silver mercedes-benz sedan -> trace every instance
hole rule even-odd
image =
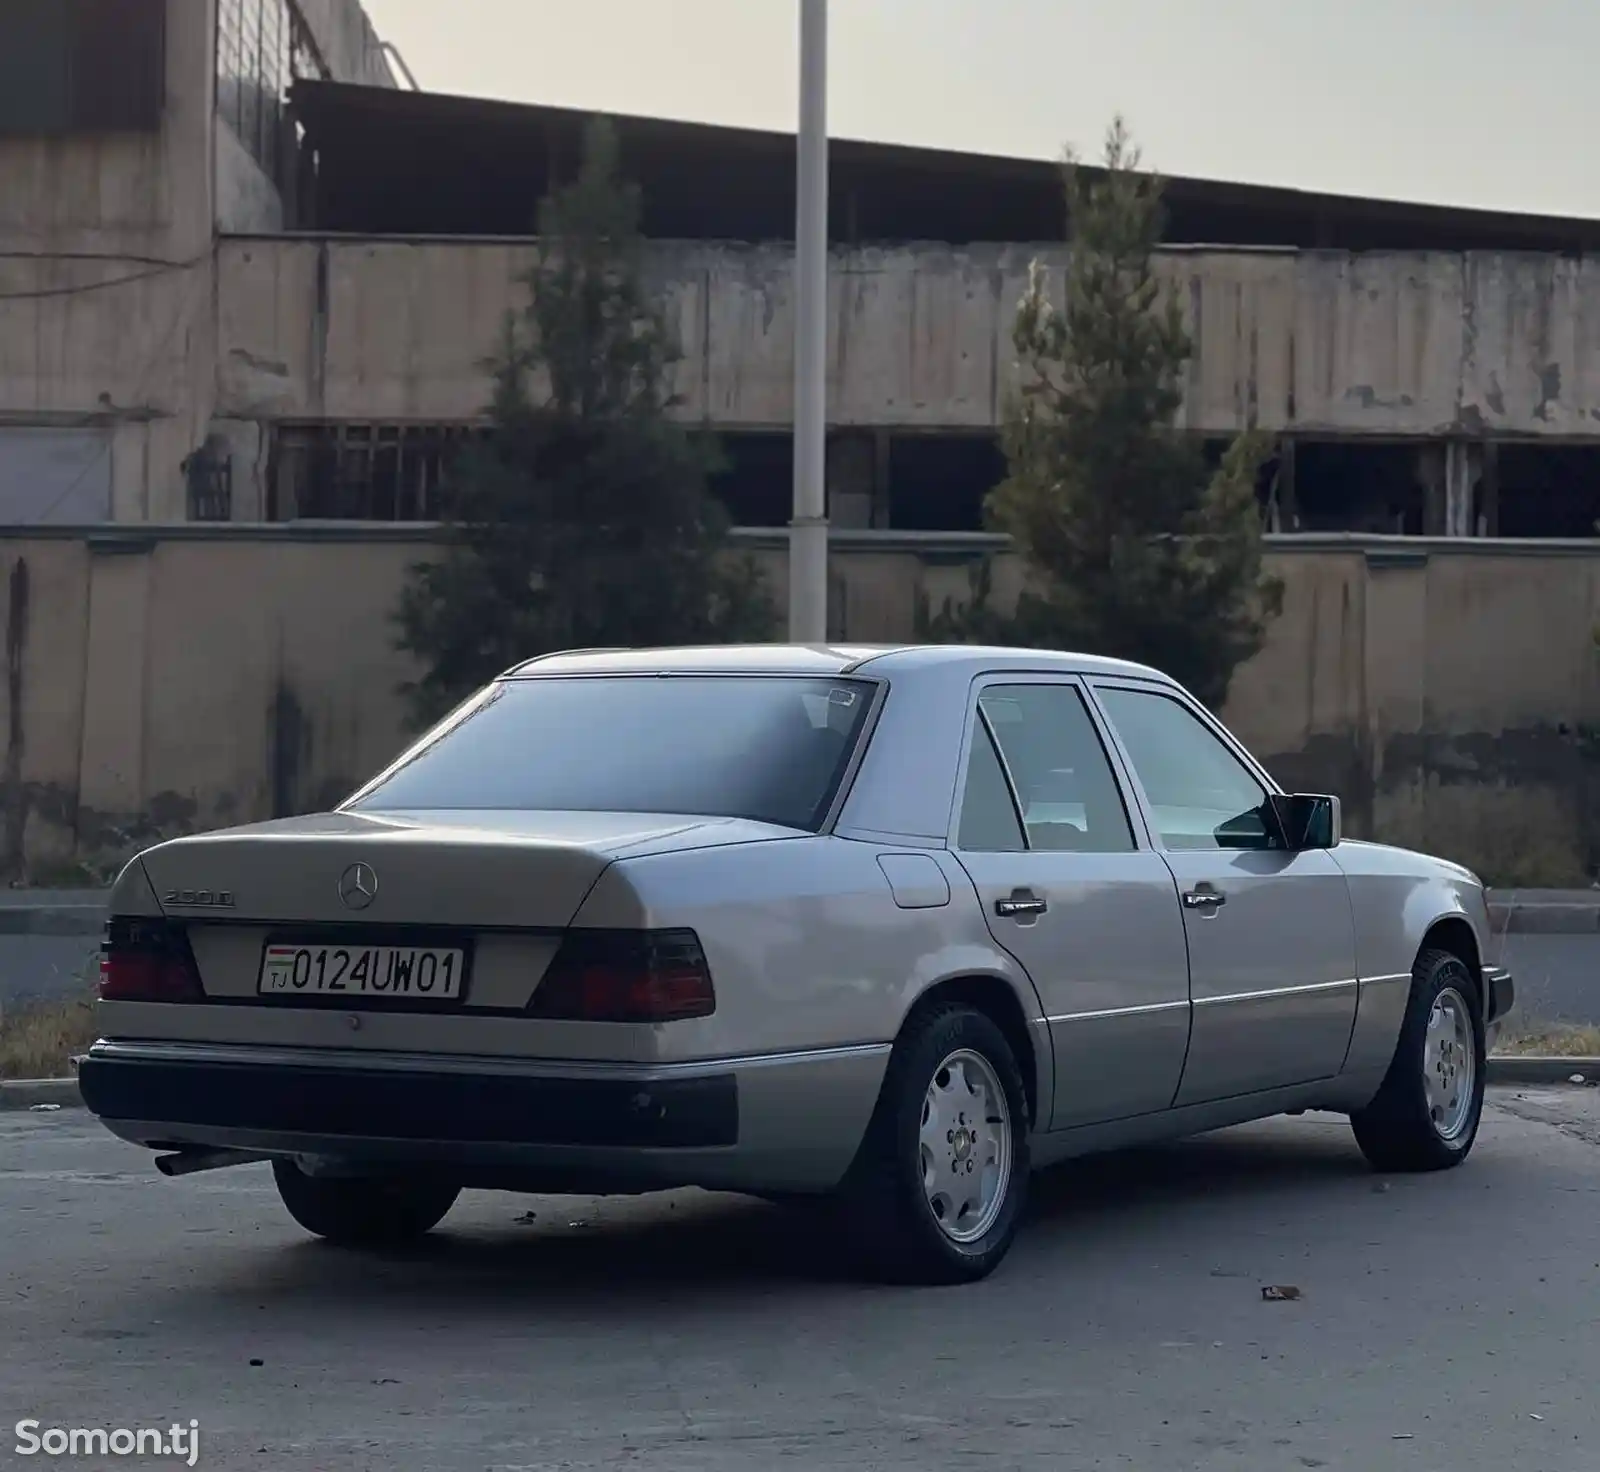
[[[1435,1171],[1464,1161],[1480,1126],[1487,1042],[1513,1003],[1511,976],[1491,964],[1485,890],[1470,872],[1436,858],[1341,837],[1338,799],[1289,794],[1185,691],[1153,669],[1091,657],[1008,649],[763,647],[558,654],[519,666],[469,701],[333,812],[185,838],[150,849],[127,866],[114,889],[102,963],[101,1039],[80,1066],[84,1101],[120,1137],[157,1151],[167,1175],[269,1159],[286,1208],[306,1230],[342,1244],[390,1245],[433,1229],[464,1188],[594,1194],[693,1186],[824,1204],[875,1271],[924,1283],[976,1279],[996,1267],[1019,1228],[1031,1170],[1069,1156],[1314,1109],[1347,1113],[1365,1157],[1380,1171]]]

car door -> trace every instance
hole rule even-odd
[[[1047,1129],[1132,1117],[1169,1107],[1179,1083],[1189,1036],[1189,995],[1184,926],[1173,877],[1138,827],[1082,690],[1073,682],[1007,676],[978,682],[970,712],[965,774],[952,829],[952,847],[977,889],[992,935],[1028,971],[1046,1006],[1055,1066],[1054,1108]]]
[[[1188,942],[1194,1026],[1177,1102],[1183,1106],[1331,1077],[1342,1069],[1354,1024],[1358,990],[1353,914],[1344,875],[1327,851],[1286,852],[1271,831],[1263,809],[1269,790],[1217,725],[1179,694],[1129,683],[1095,681],[1094,694],[1135,780],[1152,834],[1179,885]]]

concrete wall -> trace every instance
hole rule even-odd
[[[1382,254],[1185,251],[1168,254],[1164,267],[1187,310],[1197,344],[1185,412],[1190,425],[1225,433],[1253,421],[1272,429],[1380,436],[1486,432],[1533,437],[1600,436],[1600,262],[1538,255]],[[527,242],[334,242],[303,239],[227,241],[222,255],[220,392],[226,413],[441,422],[474,417],[490,392],[481,365],[506,309],[523,299],[514,281],[529,259]],[[830,415],[840,425],[982,428],[994,424],[1015,375],[1010,326],[1033,256],[1042,255],[1059,281],[1065,255],[1059,248],[923,248],[842,252],[835,257],[830,290]],[[792,422],[792,260],[783,248],[661,244],[655,261],[686,355],[678,380],[686,415],[728,427],[782,427]]]
[[[219,118],[216,132],[217,224],[220,231],[230,233],[278,233],[285,228],[285,204],[278,188],[244,146],[225,119]]]
[[[181,461],[204,438],[214,386],[212,293],[213,177],[209,162],[213,97],[214,24],[212,6],[181,0],[168,7],[166,114],[158,134],[0,140],[0,423],[88,432],[104,446],[84,482],[97,481],[109,470],[111,514],[126,519],[182,517]],[[27,520],[58,504],[61,490],[42,480]],[[6,503],[14,520],[22,490],[14,488]]]
[[[75,855],[102,862],[164,835],[329,805],[385,762],[403,739],[398,683],[410,673],[386,622],[411,562],[429,552],[428,528],[186,528],[0,537],[0,619],[5,619],[8,679],[0,685],[0,868],[46,875]],[[1289,786],[1341,793],[1352,830],[1432,847],[1484,869],[1501,882],[1578,882],[1600,839],[1593,732],[1600,727],[1600,691],[1590,630],[1600,619],[1600,550],[1577,544],[1418,542],[1330,537],[1277,542],[1271,556],[1287,583],[1286,608],[1262,654],[1238,675],[1226,717]],[[973,558],[997,544],[983,538],[860,533],[835,537],[836,633],[855,639],[914,639],[918,603],[963,595]],[[752,537],[782,604],[785,566],[781,538]],[[1002,568],[1002,585],[1015,585],[1015,565]]]

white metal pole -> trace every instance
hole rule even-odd
[[[828,636],[828,527],[826,497],[826,396],[828,213],[827,54],[827,0],[800,0],[801,64],[795,283],[794,489],[790,541],[789,639],[796,643],[823,644]]]

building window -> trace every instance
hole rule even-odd
[[[326,78],[329,73],[293,0],[222,0],[219,9],[217,103],[218,112],[266,174],[276,183],[286,182],[288,143],[287,95],[291,83],[302,78]]]
[[[0,7],[0,137],[43,137],[95,132],[156,132],[160,127],[166,98],[166,0],[6,0]]]
[[[282,425],[276,432],[269,462],[268,520],[323,519],[397,522],[438,521],[442,516],[444,487],[457,457],[469,440],[487,433],[483,427],[463,425]]]

